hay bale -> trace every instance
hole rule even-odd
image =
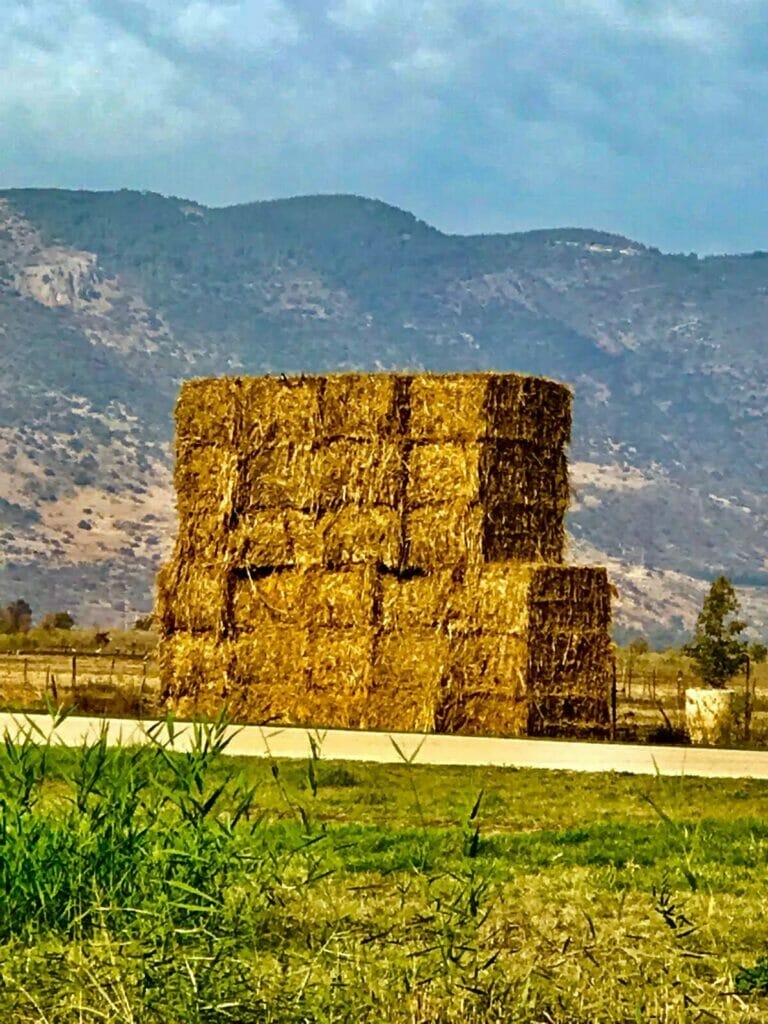
[[[528,645],[524,636],[476,629],[470,633],[453,635],[450,640],[449,659],[440,704],[436,713],[436,728],[440,731],[477,735],[524,735],[528,725],[527,682]]]
[[[305,691],[302,695],[299,713],[302,724],[340,728],[355,728],[359,726],[366,710],[373,677],[373,657],[375,634],[373,629],[346,629],[321,628],[311,630]]]
[[[401,518],[398,510],[385,506],[360,508],[353,506],[329,512],[320,516],[316,527],[322,544],[322,564],[331,567],[340,567],[362,563],[378,563],[393,567],[399,565],[401,558]]]
[[[311,444],[292,440],[281,440],[258,447],[253,447],[241,457],[237,475],[236,505],[239,514],[261,509],[304,509],[316,506],[315,490],[313,479],[314,452]]]
[[[445,502],[449,496],[451,502],[476,502],[480,500],[482,491],[481,468],[481,458],[483,447],[479,442],[444,442],[412,445],[407,458],[408,472],[405,500],[408,508],[413,509]]]
[[[483,558],[483,510],[480,505],[463,501],[438,504],[406,511],[403,520],[403,543],[401,564],[406,567],[417,568],[427,572],[449,567],[465,567],[479,564]]]
[[[235,706],[240,720],[260,723],[297,724],[312,726],[354,727],[358,725],[370,686],[372,671],[374,632],[370,629],[281,626],[267,625],[232,641]]]
[[[498,508],[528,506],[549,508],[564,513],[569,503],[569,491],[567,461],[560,449],[544,447],[525,442],[487,442],[482,445],[478,475],[479,485],[477,497],[483,504]]]
[[[307,585],[305,592],[306,611],[310,625],[322,629],[369,629],[374,626],[377,574],[375,566],[368,564],[349,566],[339,571],[327,570],[311,571],[306,574]]]
[[[569,567],[568,573],[564,575],[560,567],[540,566],[531,578],[530,605],[531,628],[544,630],[556,627],[587,627],[608,633],[611,621],[610,586],[606,569],[599,567]]]
[[[178,528],[178,544],[183,550],[185,557],[212,562],[219,556],[235,517],[237,488],[239,479],[238,457],[234,451],[210,446],[189,446],[178,447],[174,475],[177,498]]]
[[[378,505],[396,507],[401,500],[405,479],[405,469],[402,445],[387,440],[357,440],[342,439],[332,441],[313,452],[311,471],[312,507],[325,510],[351,505]]]
[[[466,574],[460,594],[463,628],[467,633],[479,629],[485,632],[521,637],[526,635],[528,623],[531,567],[506,563],[488,563],[473,567]]]
[[[422,732],[433,731],[449,659],[449,639],[434,630],[425,629],[416,631],[383,633],[377,638],[373,663],[373,681],[365,711],[365,728]]]
[[[471,442],[486,436],[488,425],[485,408],[489,376],[477,374],[437,375],[418,374],[411,380],[409,390],[409,415],[408,432],[410,437],[423,441],[442,442]]]
[[[282,375],[241,379],[241,423],[236,439],[237,448],[246,455],[263,450],[279,442],[310,446],[320,441],[323,435],[320,408],[320,398],[324,382],[322,377],[304,375],[289,377]]]
[[[243,567],[285,567],[293,565],[295,561],[294,548],[294,538],[296,530],[296,521],[293,517],[299,517],[300,521],[306,514],[282,509],[257,509],[239,515],[229,538],[229,548],[232,553],[232,565]],[[317,519],[312,515],[311,519],[313,528]]]
[[[177,632],[162,639],[158,652],[160,676],[163,687],[161,694],[162,699],[175,705],[181,697],[197,700],[209,701],[215,699],[225,700],[230,691],[233,677],[232,670],[232,647],[230,642],[208,635],[199,635]]]
[[[448,630],[457,624],[464,622],[466,615],[465,603],[460,585],[462,574],[451,569],[411,575],[402,575],[396,572],[380,572],[378,576],[377,621],[384,631],[410,632],[426,629]]]
[[[223,377],[196,379],[182,382],[175,410],[176,436],[177,449],[192,446],[219,446],[235,448],[239,441],[244,381],[240,378]]]
[[[232,584],[231,629],[234,636],[256,632],[267,626],[277,625],[301,628],[307,625],[306,593],[307,589],[304,573],[291,568],[263,569],[246,567],[233,573]]]
[[[322,384],[320,404],[323,436],[326,441],[345,438],[371,441],[404,436],[408,412],[408,388],[409,378],[387,374],[343,374],[327,376]]]
[[[485,562],[533,563],[556,564],[562,563],[565,549],[565,534],[564,515],[561,511],[542,507],[517,506],[513,507],[488,504],[483,507],[482,530],[482,549]]]
[[[167,636],[177,632],[188,633],[204,633],[223,638],[227,631],[228,609],[227,571],[220,565],[198,565],[185,559],[175,559],[161,567],[157,575],[155,613],[162,633]]]
[[[308,630],[293,625],[265,624],[251,633],[242,635],[232,641],[232,693],[236,701],[231,705],[238,720],[261,724],[273,723],[294,724],[300,722],[300,707],[306,687],[306,669],[309,646]]]

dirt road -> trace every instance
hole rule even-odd
[[[768,779],[768,751],[718,750],[703,748],[575,742],[564,740],[518,739],[380,733],[296,728],[246,726],[229,730],[232,738],[227,752],[238,756],[288,758],[311,757],[312,740],[322,759],[396,763],[408,758],[419,764],[480,766],[486,765],[573,771],[701,776],[707,777]],[[69,717],[57,727],[55,741],[72,747],[97,738],[102,728],[107,729],[109,743],[133,744],[147,742],[147,730],[152,723],[114,719]],[[25,716],[7,713],[0,715],[0,735],[8,730],[13,737],[31,721],[44,736],[51,733],[51,719],[42,715]],[[178,722],[174,746],[182,751],[192,738],[192,727]]]

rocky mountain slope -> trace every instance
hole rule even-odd
[[[768,384],[768,351],[762,340],[768,312],[768,254],[713,257],[668,255],[618,236],[577,228],[469,238],[445,235],[404,212],[375,201],[349,196],[307,197],[214,210],[189,201],[150,194],[15,190],[0,192],[0,518],[4,559],[0,569],[0,600],[24,595],[38,612],[66,606],[85,620],[114,621],[150,608],[153,573],[169,549],[174,529],[170,465],[171,411],[179,380],[193,375],[349,368],[510,369],[561,378],[575,386],[574,436],[571,453],[574,502],[569,521],[574,558],[608,562],[621,594],[615,610],[622,632],[638,629],[672,640],[690,625],[711,576],[726,571],[736,582],[758,632],[768,632],[768,485],[764,414]]]

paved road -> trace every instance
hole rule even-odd
[[[250,726],[230,729],[231,741],[227,752],[242,756],[286,758],[305,758],[311,755],[313,739],[323,759],[397,763],[408,757],[418,764],[484,766],[506,766],[575,771],[701,776],[706,777],[768,779],[768,751],[748,751],[531,739],[516,739],[380,733],[334,730]],[[117,719],[70,717],[61,722],[54,734],[55,741],[72,747],[96,739],[105,727],[110,744],[147,743],[147,730],[152,723]],[[13,737],[31,721],[44,736],[51,733],[51,718],[43,715],[24,715],[0,714],[0,737],[8,730]],[[184,750],[192,738],[192,727],[177,723],[174,748]]]

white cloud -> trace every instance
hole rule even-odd
[[[768,157],[757,143],[768,112],[768,78],[758,42],[768,23],[768,0],[553,0],[537,4],[522,0],[8,0],[0,28],[0,176],[34,176],[42,163],[95,188],[108,179],[221,202],[302,191],[359,191],[416,207],[416,212],[451,228],[501,229],[556,220],[621,228],[662,244],[670,222],[684,232],[687,215],[702,239],[715,237],[714,217],[723,217],[727,195],[768,173]],[[679,247],[695,248],[695,236]]]
[[[233,47],[237,49],[258,49],[297,42],[300,34],[297,22],[284,5],[274,0],[243,0],[239,2],[222,4],[197,0],[182,7],[173,20],[171,30],[181,43],[190,47],[214,49],[224,47]]]

